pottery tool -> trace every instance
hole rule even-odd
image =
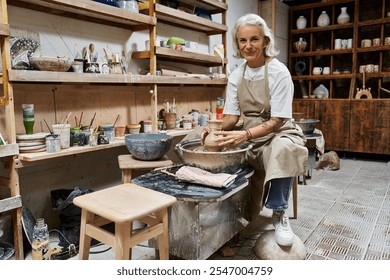
[[[78,123],[78,119],[75,115],[75,127],[79,127]]]
[[[89,46],[89,62],[93,62],[94,52],[95,48],[92,42]]]
[[[119,114],[118,114],[115,121],[114,121],[113,125],[115,128],[115,125],[119,118]]]
[[[65,125],[67,122],[72,112],[70,112],[67,116],[63,124],[62,128],[59,133],[58,135],[61,135],[62,132],[65,127]]]
[[[81,123],[83,115],[83,113],[82,111],[80,116],[79,123],[79,127],[83,126],[82,125]]]
[[[90,123],[89,128],[91,128],[93,123],[96,116],[96,112],[95,111],[93,118],[92,118]]]
[[[109,60],[109,56],[106,49],[104,48],[103,48],[105,56],[107,63],[109,63],[110,59]]]
[[[83,47],[82,52],[82,57],[83,59],[87,59],[87,52],[88,52],[86,47]]]
[[[45,119],[44,120],[44,121],[47,127],[50,132],[50,134],[53,134],[53,132],[49,126]]]

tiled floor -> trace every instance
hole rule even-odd
[[[389,159],[381,160],[342,158],[340,171],[313,170],[312,178],[307,181],[307,185],[299,185],[298,196],[299,201],[298,218],[290,221],[295,234],[304,242],[307,253],[306,259],[311,260],[325,259],[346,260],[390,260],[390,163]],[[223,257],[218,251],[208,259],[221,260],[229,259],[238,260],[248,260],[259,259],[254,252],[253,247],[257,239],[264,230],[273,228],[270,224],[270,211],[264,210],[251,228],[245,229],[234,242],[227,243],[234,251],[234,257]],[[137,246],[133,251],[133,259],[154,259],[155,250],[144,246]],[[110,249],[106,250],[105,246],[97,246],[90,251],[97,252],[106,251],[102,253],[95,253],[90,255],[90,259],[114,259],[114,252]],[[77,255],[72,259],[78,259]]]

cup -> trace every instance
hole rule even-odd
[[[322,73],[324,75],[329,75],[330,73],[330,67],[324,67]]]
[[[386,45],[390,45],[390,37],[385,37],[384,44]]]
[[[86,66],[85,72],[88,73],[100,73],[99,67],[99,63],[94,62],[88,63],[87,61]]]
[[[54,124],[52,125],[53,133],[59,135],[61,149],[66,149],[70,147],[70,124]]]
[[[379,65],[374,65],[374,73],[378,73],[379,71]]]
[[[341,45],[342,41],[341,39],[335,39],[334,49],[341,49]]]
[[[321,75],[323,69],[321,68],[323,67],[314,67],[313,70],[313,75]]]
[[[130,134],[139,134],[141,126],[140,124],[128,124],[127,127],[128,129]]]
[[[176,113],[174,113],[166,112],[165,115],[166,128],[169,129],[175,129],[176,127]]]
[[[25,128],[26,134],[33,134],[33,129],[35,121],[34,114],[34,104],[22,104],[23,114],[23,123]]]
[[[341,47],[342,49],[346,49],[348,44],[348,40],[347,39],[343,39],[341,42]]]
[[[363,73],[366,72],[366,65],[360,65],[359,69],[359,73]]]
[[[375,46],[380,46],[380,38],[374,38],[372,41],[372,45]]]
[[[366,67],[366,73],[373,73],[374,71],[374,65],[372,64],[367,64]]]
[[[116,126],[115,129],[115,137],[123,137],[125,134],[126,127],[124,126]]]
[[[349,49],[351,49],[353,45],[353,40],[351,37],[349,40],[348,38],[347,47]]]
[[[73,61],[71,67],[73,72],[78,73],[83,73],[84,71],[84,63],[81,61]]]
[[[49,153],[59,152],[61,149],[60,144],[60,140],[57,134],[51,134],[46,137],[46,151]]]
[[[371,47],[372,43],[373,42],[369,39],[365,39],[361,40],[361,46],[362,48]]]

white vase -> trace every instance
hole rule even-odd
[[[306,18],[305,17],[301,15],[301,17],[300,15],[296,22],[297,28],[298,29],[302,29],[306,28],[307,22]]]
[[[350,17],[348,13],[347,12],[347,7],[341,7],[341,12],[337,19],[337,23],[340,24],[345,24],[349,22],[350,21]]]
[[[330,23],[330,19],[327,13],[325,12],[327,11],[322,11],[321,15],[318,17],[317,24],[319,27],[328,26]]]

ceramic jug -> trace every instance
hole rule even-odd
[[[340,24],[345,24],[349,22],[350,21],[350,17],[348,13],[347,12],[347,7],[341,7],[341,12],[337,19],[337,23]]]
[[[296,22],[297,29],[302,29],[306,28],[307,22],[306,18],[305,17],[301,15],[302,16],[299,16]]]
[[[317,25],[320,27],[327,26],[330,24],[330,19],[327,13],[325,12],[327,11],[322,11],[322,12],[317,21]]]
[[[302,52],[306,49],[307,43],[305,39],[301,37],[300,37],[298,41],[294,42],[294,47],[298,52]]]
[[[204,141],[204,146],[207,151],[213,152],[217,152],[221,150],[222,150],[223,146],[219,146],[218,142],[214,142],[217,140],[216,139],[222,138],[224,136],[218,136],[214,134],[214,132],[223,130],[222,129],[222,120],[210,120],[209,123],[210,131],[208,135],[206,137]]]

